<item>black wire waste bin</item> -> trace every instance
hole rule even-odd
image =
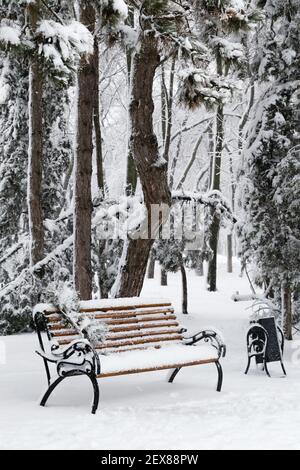
[[[247,374],[250,366],[251,360],[254,356],[257,365],[262,363],[263,369],[270,378],[270,374],[268,368],[268,363],[275,362],[280,362],[284,375],[286,375],[285,367],[283,363],[284,337],[282,330],[276,323],[274,315],[269,317],[262,317],[257,320],[250,322],[250,327],[247,333],[247,341],[248,363],[245,372]]]

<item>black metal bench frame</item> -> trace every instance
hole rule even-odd
[[[269,333],[262,325],[255,321],[253,321],[247,333],[247,342],[248,362],[246,367],[245,374],[247,374],[249,370],[252,358],[255,358],[257,364],[260,363],[263,365],[263,369],[266,373],[268,377],[272,377],[271,376],[268,369],[268,353]],[[282,331],[280,327],[275,323],[277,332],[279,335],[278,341],[280,350],[280,356],[277,360],[279,361],[284,375],[286,375],[286,371],[282,360],[284,349],[284,336]]]
[[[48,385],[47,389],[41,400],[40,405],[44,407],[53,390],[66,378],[75,376],[86,375],[92,383],[94,394],[91,414],[95,414],[99,403],[99,387],[97,379],[101,374],[101,362],[98,354],[87,337],[80,340],[75,340],[64,347],[52,344],[49,352],[47,353],[44,345],[42,333],[45,332],[49,341],[53,342],[47,327],[47,323],[44,315],[41,311],[34,314],[34,322],[40,347],[40,349],[35,352],[42,357],[45,368]],[[198,365],[210,362],[214,362],[216,366],[218,375],[217,388],[217,392],[221,391],[223,380],[223,372],[219,359],[226,356],[226,347],[218,334],[212,330],[204,330],[190,337],[184,338],[184,345],[191,346],[201,341],[208,342],[217,350],[218,359],[213,361],[201,361],[197,364],[188,364],[173,368],[168,380],[171,384],[181,369],[189,365]],[[49,362],[56,365],[57,375],[53,380],[50,373]],[[169,367],[151,368],[151,371],[169,369]],[[74,324],[64,311],[63,315],[70,323]],[[143,370],[137,370],[136,373],[143,372]],[[187,331],[183,328],[183,332]]]

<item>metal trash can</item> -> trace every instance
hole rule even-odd
[[[276,323],[274,316],[263,317],[255,321],[250,322],[250,327],[247,333],[247,341],[248,363],[245,372],[247,374],[250,366],[251,360],[254,356],[256,364],[262,364],[266,373],[270,378],[270,374],[268,368],[268,363],[273,362],[280,362],[284,375],[286,375],[285,367],[283,363],[284,337],[282,330]]]

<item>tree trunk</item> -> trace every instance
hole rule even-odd
[[[153,255],[150,256],[150,257],[148,269],[148,273],[147,275],[148,279],[154,279],[155,273],[155,259]]]
[[[99,240],[97,248],[98,267],[97,269],[98,287],[100,295],[100,298],[108,298],[109,294],[109,289],[107,288],[108,282],[107,275],[107,271],[103,262],[104,251],[106,246],[106,240]]]
[[[210,229],[210,247],[212,251],[212,257],[209,262],[208,265],[207,282],[209,291],[214,292],[217,290],[217,251],[218,247],[219,229],[220,224],[219,219],[217,215],[215,215],[212,223]]]
[[[182,279],[182,313],[184,314],[188,314],[188,298],[187,283],[187,279],[185,267],[183,263],[183,261],[180,267],[180,268]]]
[[[218,245],[220,226],[220,220],[218,216],[214,214],[212,225],[210,231],[210,247],[213,253],[212,257],[208,264],[208,290],[213,292],[217,290],[217,255]],[[221,166],[223,143],[223,123],[224,117],[223,108],[223,104],[218,105],[217,116],[216,147],[215,154],[214,163],[212,179],[212,190],[220,190],[220,180]]]
[[[221,170],[224,134],[224,106],[222,102],[220,102],[217,109],[216,122],[216,140],[212,179],[212,185],[211,189],[220,191]],[[208,265],[208,291],[217,291],[217,255],[220,225],[220,220],[218,216],[214,215],[210,236],[210,247],[213,252],[213,256]],[[217,72],[220,77],[223,75],[223,61],[219,51],[217,51],[216,58]]]
[[[233,240],[232,233],[228,234],[227,235],[227,271],[228,273],[232,273],[233,271],[233,243],[232,245]]]
[[[103,159],[102,142],[101,121],[100,104],[99,75],[99,45],[98,40],[95,36],[94,45],[94,52],[93,56],[94,66],[96,76],[95,78],[96,82],[95,91],[94,114],[94,124],[95,138],[96,156],[97,178],[98,189],[104,194],[104,178]]]
[[[172,60],[170,75],[169,91],[167,90],[163,74],[163,82],[164,96],[165,96],[164,100],[167,106],[165,115],[166,121],[164,124],[164,151],[163,156],[167,163],[169,160],[169,156],[171,141],[172,126],[173,116],[173,105],[174,85],[175,71],[176,59],[175,55]]]
[[[30,123],[29,130],[29,143],[28,182],[27,193],[29,220],[30,250],[30,261],[31,267],[44,257],[44,234],[42,204],[42,180],[43,126],[42,96],[43,88],[43,75],[41,67],[36,58],[32,58],[30,66],[29,103],[29,119]],[[28,4],[28,20],[33,32],[36,30],[39,17],[39,2]]]
[[[198,277],[199,275],[200,277],[204,275],[204,273],[203,262],[201,261],[197,267],[195,271]]]
[[[86,57],[81,59],[78,76],[77,133],[77,144],[75,160],[74,229],[74,271],[75,287],[81,299],[86,300],[92,298],[92,278],[91,255],[91,219],[92,211],[91,188],[93,144],[93,120],[96,92],[96,85],[97,74],[95,68],[95,62],[94,57],[88,61]],[[86,4],[81,7],[80,16],[80,21],[93,33],[95,25],[95,11],[92,5]]]
[[[127,166],[126,187],[126,191],[127,195],[135,194],[137,183],[137,172],[132,152],[129,144],[127,159]],[[127,78],[128,90],[132,89],[131,88],[131,79],[132,57],[133,54],[131,46],[127,46],[126,49],[127,74]],[[126,24],[134,29],[134,10],[131,6],[128,9],[128,17],[126,21]]]
[[[289,286],[283,286],[282,289],[282,320],[283,330],[284,336],[286,340],[292,340],[292,306],[292,292]]]
[[[131,149],[142,187],[146,208],[148,212],[148,219],[145,220],[141,231],[144,238],[130,240],[125,244],[121,264],[121,277],[118,281],[119,283],[114,290],[114,294],[120,297],[133,296],[138,296],[142,288],[149,255],[154,241],[154,235],[158,232],[159,226],[158,221],[151,221],[154,223],[153,238],[149,234],[149,225],[151,218],[151,206],[164,204],[169,208],[171,204],[171,196],[168,185],[167,176],[167,165],[159,163],[159,154],[157,138],[153,129],[153,116],[154,106],[152,93],[155,73],[160,61],[158,50],[158,39],[152,34],[140,32],[140,46],[134,54],[132,65],[132,100],[130,104],[130,117],[132,133],[131,138]]]
[[[161,268],[161,286],[167,286],[168,284],[168,278],[167,271],[163,268]]]

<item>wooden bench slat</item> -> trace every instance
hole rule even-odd
[[[136,373],[149,372],[170,369],[175,369],[179,367],[185,367],[211,363],[216,362],[216,361],[215,357],[211,359],[205,359],[197,361],[193,361],[179,364],[178,363],[155,367],[156,368],[148,368],[138,369],[124,370],[116,372],[109,373],[105,373],[97,375],[97,378],[101,378],[117,376],[132,374]]]
[[[113,333],[134,331],[146,329],[166,328],[177,327],[180,325],[177,321],[165,321],[167,322],[160,321],[162,322],[152,324],[150,323],[146,324],[138,323],[137,325],[123,326],[110,327],[109,332]],[[75,332],[75,330],[70,327],[71,328],[65,328],[54,326],[56,327],[49,327],[50,333],[53,336],[60,336],[62,332],[68,331],[71,330]]]
[[[134,333],[134,332],[127,334],[119,335],[121,334],[113,335],[109,334],[106,338],[107,340],[112,341],[116,341],[124,339],[144,338],[149,336],[151,337],[155,336],[180,334],[181,329],[176,328],[178,329],[171,330],[165,329],[167,330],[149,331],[138,332]]]
[[[169,328],[174,327],[178,327],[179,323],[176,321],[160,321],[162,322],[152,323],[137,323],[137,325],[123,326],[117,326],[110,328],[109,329],[110,332],[123,332],[135,330],[151,329],[156,328],[163,328],[167,327]]]
[[[144,339],[140,339],[129,341],[110,342],[105,343],[96,345],[96,349],[103,349],[120,347],[142,344],[160,342],[164,342],[177,341],[182,340],[182,335],[176,334],[178,335],[168,336],[156,337]]]
[[[171,302],[162,302],[160,303],[153,303],[136,305],[120,306],[110,307],[106,307],[98,308],[100,307],[86,308],[81,308],[80,310],[81,312],[90,313],[99,311],[104,312],[124,311],[133,310],[138,310],[148,308],[156,308],[169,307],[173,308]],[[47,316],[60,313],[60,309],[52,309],[48,311],[46,310],[42,313],[46,316]]]
[[[138,311],[130,311],[122,313],[115,313],[113,312],[109,314],[102,314],[102,313],[91,315],[90,314],[91,318],[100,319],[104,319],[108,318],[117,319],[127,318],[152,314],[154,315],[159,314],[170,313],[174,313],[174,309],[173,308],[169,308],[167,309],[148,310]],[[61,321],[62,317],[59,313],[55,313],[57,314],[52,314],[48,316],[47,317],[47,321],[50,323],[55,323]]]
[[[106,338],[114,340],[116,339],[127,338],[140,337],[152,335],[170,334],[179,333],[181,332],[181,328],[175,327],[169,327],[169,325],[165,325],[165,327],[161,329],[161,326],[159,325],[160,329],[158,330],[156,325],[156,329],[152,329],[151,326],[143,327],[143,330],[139,329],[130,329],[123,331],[119,331],[115,332],[111,330],[108,331]],[[77,331],[73,329],[65,330],[51,332],[51,336],[55,338],[63,337],[68,336],[73,336],[77,334]]]
[[[120,319],[114,320],[116,319],[104,321],[105,324],[110,325],[122,325],[133,324],[151,322],[155,322],[171,320],[176,320],[176,316],[172,314],[168,315],[166,315],[159,317],[154,317],[136,318]]]

